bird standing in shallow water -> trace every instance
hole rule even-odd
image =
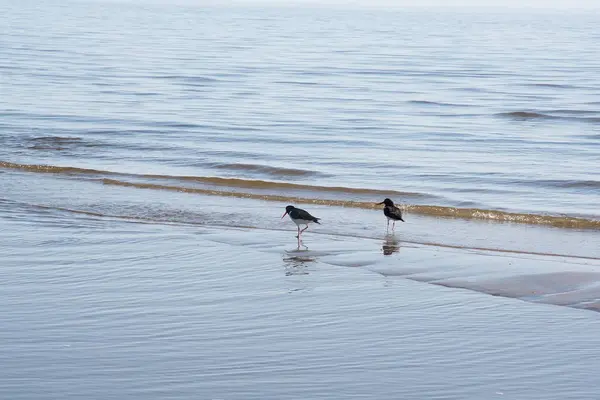
[[[291,205],[288,205],[285,212],[281,218],[283,219],[288,214],[292,221],[297,225],[298,231],[298,236],[297,234],[298,242],[298,248],[301,243],[301,233],[308,229],[308,224],[313,222],[319,224],[320,218],[313,217],[310,213],[302,209],[297,208]],[[300,225],[307,225],[304,229],[300,230]]]
[[[380,203],[376,203],[379,205],[384,204],[385,206],[383,210],[384,214],[387,218],[387,229],[389,232],[389,223],[391,219],[393,222],[393,232],[395,229],[395,222],[398,220],[405,222],[402,217],[402,213],[400,209],[396,207],[391,199],[387,198]]]

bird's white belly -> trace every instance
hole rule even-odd
[[[313,221],[306,220],[300,219],[292,219],[292,220],[295,224],[299,226],[302,225],[307,225]]]

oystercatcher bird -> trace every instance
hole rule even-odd
[[[398,220],[405,222],[402,217],[402,213],[400,209],[396,207],[391,199],[387,198],[380,203],[376,203],[379,205],[384,204],[385,206],[383,210],[384,214],[387,218],[387,230],[389,230],[389,223],[391,219],[393,222],[393,230],[395,230],[395,222]]]
[[[301,242],[301,233],[308,229],[308,224],[313,222],[319,224],[320,218],[316,218],[306,211],[302,209],[297,208],[291,205],[288,205],[285,212],[281,218],[282,220],[288,214],[290,218],[297,226],[298,230],[298,236],[297,234],[298,241],[299,246]],[[300,230],[300,225],[307,225],[304,229]]]

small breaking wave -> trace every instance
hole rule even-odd
[[[99,142],[83,140],[81,137],[63,136],[44,136],[40,137],[35,137],[26,140],[25,144],[29,150],[56,151],[71,150],[79,148],[99,147],[103,145]]]
[[[573,89],[577,88],[577,86],[568,84],[548,83],[539,82],[537,83],[529,83],[525,85],[527,86],[534,87],[538,87],[556,89]]]
[[[577,112],[575,109],[570,115],[563,110],[557,110],[553,111],[546,111],[542,112],[534,111],[522,111],[502,112],[495,115],[502,118],[508,118],[518,120],[561,120],[577,122],[592,123],[600,123],[600,117],[580,116],[583,115],[588,115],[591,113],[585,112]]]
[[[437,217],[484,220],[498,222],[506,222],[553,226],[554,227],[580,229],[600,229],[600,220],[596,220],[565,216],[556,216],[506,212],[502,211],[473,208],[463,208],[429,205],[413,205],[402,205],[403,210],[418,214]],[[167,190],[188,193],[254,199],[268,201],[308,204],[369,209],[381,208],[375,202],[353,201],[329,199],[323,199],[300,197],[276,194],[266,194],[243,192],[235,192],[223,190],[200,188],[193,188],[170,185],[147,183],[140,183],[111,179],[102,179],[104,184],[146,189]]]
[[[463,104],[455,104],[451,103],[439,102],[423,100],[409,100],[408,103],[416,105],[430,106],[445,107],[469,107],[469,105]]]
[[[383,196],[392,196],[416,198],[428,197],[428,195],[420,193],[372,189],[329,186],[319,186],[294,183],[259,180],[255,179],[228,178],[208,176],[190,176],[147,174],[132,174],[83,168],[54,166],[50,165],[24,164],[0,161],[0,168],[18,170],[37,173],[48,173],[70,175],[75,175],[128,177],[136,179],[153,179],[172,182],[176,181],[182,183],[192,183],[206,186],[210,188],[215,187],[225,187],[231,190],[242,189],[280,191],[278,190],[301,191],[315,193],[330,193],[354,195]],[[179,188],[186,189],[184,186]]]
[[[496,114],[499,116],[508,118],[521,119],[547,119],[560,118],[558,117],[554,117],[550,115],[536,112],[520,111],[516,111],[514,112],[507,112]]]
[[[300,169],[276,167],[266,165],[233,163],[227,163],[225,164],[218,164],[212,165],[212,168],[223,170],[237,171],[263,174],[276,177],[297,177],[320,176],[327,176],[325,174],[315,171]]]
[[[546,186],[551,186],[559,188],[582,189],[600,189],[600,181],[594,180],[543,180],[545,181],[538,181]]]
[[[16,170],[38,173],[65,174],[63,175],[84,175],[117,174],[107,171],[73,167],[65,167],[48,165],[26,164],[8,162],[4,161],[0,161],[0,168]]]
[[[318,186],[293,183],[258,180],[201,176],[181,176],[146,174],[130,174],[81,168],[23,164],[0,161],[0,168],[18,170],[36,173],[49,173],[68,176],[83,176],[87,179],[98,180],[104,184],[141,189],[166,190],[186,193],[254,199],[266,201],[372,209],[380,207],[376,203],[384,197],[431,201],[432,196],[422,193],[417,193],[360,188]],[[510,212],[497,210],[424,204],[406,204],[401,207],[408,212],[435,217],[542,225],[574,229],[600,229],[600,220],[562,215],[548,215]],[[591,181],[583,184],[596,186],[599,182]]]

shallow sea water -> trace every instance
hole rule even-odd
[[[36,5],[0,0],[0,274],[0,399],[342,399],[597,399],[599,394],[600,226],[599,213],[600,112],[597,16],[578,14],[411,10],[350,10],[199,7],[119,2],[45,2]],[[290,202],[323,219],[304,234],[303,246],[297,249],[294,224],[280,216]],[[403,207],[405,221],[390,235],[378,202],[389,196]]]
[[[228,8],[120,2],[48,2],[33,8],[2,0],[0,20],[5,29],[0,50],[1,89],[0,108],[0,165],[3,170],[12,163],[35,167],[41,165],[96,170],[98,176],[125,182],[167,184],[183,190],[213,177],[234,179],[220,185],[221,190],[268,193],[281,196],[350,201],[381,201],[384,193],[420,213],[449,216],[454,206],[466,210],[461,217],[538,223],[541,215],[577,217],[598,222],[600,140],[599,54],[595,52],[597,19],[594,14],[539,12],[401,10],[348,10],[281,8]],[[285,185],[265,186],[264,181],[302,185],[297,191]],[[511,212],[525,215],[499,217],[497,212]],[[330,187],[341,187],[347,190],[331,194]]]
[[[304,242],[309,249],[295,250],[293,232],[220,229],[78,217],[66,225],[64,215],[42,212],[34,218],[3,220],[2,240],[3,264],[0,360],[5,367],[0,374],[0,396],[13,399],[68,398],[208,398],[212,399],[389,398],[477,399],[481,398],[550,399],[594,399],[600,389],[596,375],[599,356],[598,313],[536,302],[542,298],[523,300],[440,286],[443,274],[474,281],[496,274],[511,275],[505,268],[512,263],[528,266],[534,273],[557,261],[506,258],[421,245],[396,245],[385,240],[359,240],[326,235],[307,235]],[[568,269],[598,270],[598,264],[575,267],[564,262]]]

